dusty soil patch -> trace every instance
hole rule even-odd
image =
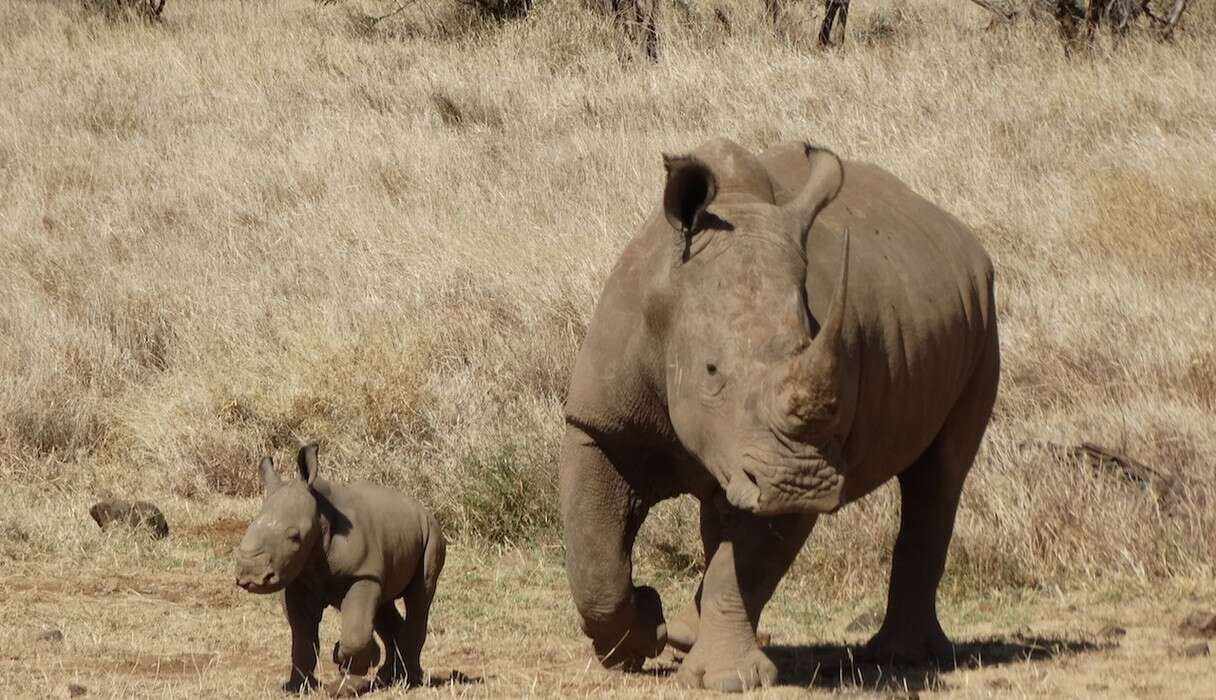
[[[111,657],[100,660],[96,665],[79,668],[82,673],[92,672],[96,673],[119,674],[154,677],[201,675],[208,671],[216,659],[216,655],[208,653],[185,653],[164,655],[116,652]]]
[[[1025,696],[1052,697],[1205,697],[1216,676],[1210,657],[1188,648],[1177,632],[1186,610],[1178,610],[1179,599],[1203,600],[1216,592],[1164,590],[1133,596],[1115,590],[985,598],[964,597],[942,602],[943,623],[958,643],[955,663],[940,668],[882,667],[852,662],[866,631],[844,631],[856,610],[826,608],[789,587],[778,592],[764,619],[764,631],[779,642],[765,647],[780,669],[779,685],[752,697],[803,697],[810,692],[955,698]],[[64,630],[64,643],[20,646],[0,652],[0,680],[22,678],[52,669],[89,687],[89,697],[276,697],[289,668],[289,634],[277,597],[230,593],[222,607],[209,602],[229,584],[217,558],[201,574],[196,562],[139,574],[135,569],[90,573],[79,581],[42,575],[36,566],[3,580],[11,604],[0,606],[0,622],[26,640],[52,625]],[[373,697],[469,696],[474,697],[700,697],[680,690],[669,676],[678,667],[671,657],[650,663],[646,673],[627,675],[602,672],[592,660],[574,619],[559,556],[511,549],[500,554],[457,546],[451,549],[422,663],[432,676],[428,688],[379,690]],[[694,591],[693,579],[657,581],[669,607],[675,608]],[[340,616],[330,613],[322,621],[322,645],[327,648],[338,636]],[[323,659],[317,675],[324,682],[335,681],[337,671]],[[867,599],[853,603],[864,610],[879,602]]]

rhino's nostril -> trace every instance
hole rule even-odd
[[[264,586],[270,584],[274,578],[274,574],[272,572],[268,572],[263,575],[261,584]]]

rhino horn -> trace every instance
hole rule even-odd
[[[840,159],[832,151],[806,144],[805,147],[811,170],[810,177],[800,193],[785,206],[786,211],[794,231],[800,242],[805,243],[805,237],[818,213],[838,196],[843,185],[844,173]]]
[[[785,385],[785,408],[789,416],[800,425],[819,424],[835,417],[839,394],[843,349],[843,326],[846,313],[849,264],[849,234],[846,229],[843,236],[839,277],[830,307],[819,333],[805,350],[796,357]]]

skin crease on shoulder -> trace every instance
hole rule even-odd
[[[659,209],[627,246],[606,284],[576,362],[566,405],[567,430],[560,460],[560,488],[568,577],[583,627],[603,665],[634,670],[668,644],[688,653],[675,680],[687,686],[739,690],[775,682],[778,671],[754,641],[759,614],[821,514],[830,513],[898,477],[902,504],[884,624],[863,652],[878,661],[919,661],[950,656],[951,646],[937,620],[936,597],[961,489],[991,415],[1000,371],[992,261],[966,226],[875,165],[840,160],[831,152],[802,143],[782,143],[757,156],[726,139],[714,139],[685,156],[665,156],[666,182]],[[657,592],[632,582],[632,546],[650,506],[683,493],[699,499],[706,571],[693,601],[668,625]]]
[[[371,635],[378,634],[385,649],[385,660],[372,683],[379,685],[422,682],[420,655],[426,636],[427,619],[445,557],[446,542],[435,519],[419,502],[395,491],[363,480],[345,486],[318,478],[317,445],[304,446],[296,457],[301,479],[281,481],[268,456],[258,467],[267,495],[260,513],[250,525],[235,554],[237,586],[254,593],[283,593],[284,608],[292,631],[292,670],[283,690],[293,692],[318,686],[314,675],[319,645],[318,629],[323,610],[330,605],[341,611],[341,638],[334,648],[334,661],[345,671],[360,677],[379,661],[379,649]],[[404,600],[407,615],[403,618],[394,601]]]

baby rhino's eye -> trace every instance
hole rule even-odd
[[[292,527],[287,529],[286,534],[287,538],[291,541],[297,543],[301,541],[301,536],[299,531],[296,527]]]

